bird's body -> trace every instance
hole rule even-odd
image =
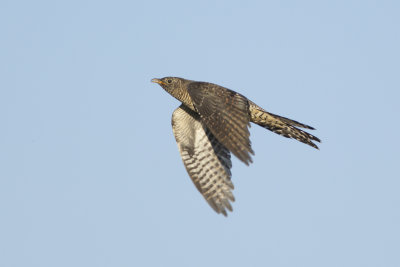
[[[229,201],[235,201],[232,192],[233,187],[230,170],[231,166],[230,152],[247,165],[252,162],[251,156],[254,152],[251,147],[249,127],[252,122],[287,138],[292,138],[318,149],[313,141],[321,142],[318,138],[298,128],[315,129],[309,126],[287,118],[270,113],[260,107],[242,95],[224,87],[210,83],[193,81],[175,77],[167,77],[160,79],[152,79],[183,104],[175,110],[172,117],[172,127],[182,159],[189,175],[199,191],[216,212],[227,215],[226,209],[233,210]]]

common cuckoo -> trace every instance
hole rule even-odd
[[[230,153],[234,154],[238,159],[248,165],[252,162],[251,155],[254,155],[249,137],[250,121],[273,132],[288,138],[292,138],[318,149],[317,145],[313,141],[321,142],[318,138],[300,129],[304,128],[314,130],[313,127],[268,112],[251,101],[244,96],[227,88],[211,83],[194,81],[176,77],[166,77],[159,79],[152,79],[152,82],[157,83],[170,94],[182,103],[172,114],[172,128],[185,167],[190,177],[198,190],[203,196],[211,207],[217,212],[227,216],[227,210],[232,211],[231,202],[235,201],[232,192],[234,187],[231,181],[231,160]]]

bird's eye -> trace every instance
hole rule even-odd
[[[169,79],[168,78],[167,83],[172,83],[172,81],[173,80]]]

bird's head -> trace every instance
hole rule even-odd
[[[168,92],[172,92],[176,89],[180,88],[182,83],[182,81],[183,79],[175,77],[166,77],[159,79],[155,78],[150,81],[156,83],[157,83],[164,89]]]
[[[156,83],[157,83],[167,92],[175,98],[194,110],[193,104],[191,99],[188,93],[188,89],[189,85],[192,81],[177,77],[166,77],[159,79],[155,78],[150,81]]]

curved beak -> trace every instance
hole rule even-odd
[[[151,80],[151,82],[160,84],[161,85],[166,84],[164,82],[159,79],[155,78]]]

